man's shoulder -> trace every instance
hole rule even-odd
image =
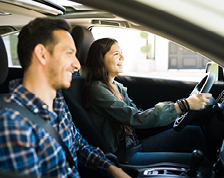
[[[3,125],[1,126],[6,125],[10,123],[12,125],[22,126],[26,126],[26,124],[29,128],[30,126],[30,122],[28,125],[28,118],[22,114],[18,111],[6,106],[0,106],[0,124]]]
[[[34,131],[35,125],[33,125],[29,119],[21,114],[19,112],[7,107],[1,107],[0,110],[0,144],[4,145],[3,147],[2,145],[1,150],[7,149],[9,143],[12,147],[16,147],[21,144],[25,147],[29,147],[30,148],[35,146],[36,142],[35,142],[37,135],[39,132]],[[4,142],[7,142],[7,145],[5,145],[4,144]]]
[[[3,122],[7,123],[16,124],[23,126],[25,126],[28,121],[27,117],[22,114],[18,111],[14,109],[9,106],[5,106],[0,104],[0,120],[1,126]],[[15,105],[20,105],[21,103],[19,101],[15,100],[13,100],[14,96],[13,94],[8,94],[1,97],[0,100],[6,103],[11,103]]]

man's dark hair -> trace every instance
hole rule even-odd
[[[55,18],[37,18],[32,21],[23,27],[18,37],[18,46],[17,50],[20,63],[24,71],[25,72],[31,63],[31,59],[34,49],[37,44],[43,44],[47,49],[50,53],[52,53],[55,45],[58,43],[58,39],[54,37],[53,32],[56,30],[64,30],[70,32],[71,28],[69,24],[63,19]]]

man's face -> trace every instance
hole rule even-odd
[[[58,31],[54,31],[54,36],[57,38],[58,42],[54,47],[53,52],[51,55],[49,52],[49,59],[47,65],[47,72],[48,80],[50,84],[51,87],[56,90],[62,89],[66,89],[70,87],[72,76],[72,74],[75,69],[78,70],[80,69],[80,64],[78,60],[75,55],[76,53],[76,49],[73,38],[71,36],[69,32],[62,30],[56,30]]]

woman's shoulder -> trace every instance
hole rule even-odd
[[[107,85],[100,81],[95,81],[94,83],[93,81],[92,87],[98,87],[105,86]]]
[[[93,83],[91,87],[91,90],[94,91],[104,90],[107,89],[108,91],[108,86],[107,85],[100,81],[97,81],[93,82]]]
[[[104,83],[100,81],[96,81],[92,84],[91,89],[92,91],[96,91],[109,90],[109,87]],[[114,80],[114,84],[116,84],[119,89],[124,92],[127,92],[127,88],[126,87],[125,88],[123,84],[118,82]]]
[[[94,80],[93,85],[102,85],[104,83],[100,81],[95,81]]]

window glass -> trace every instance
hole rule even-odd
[[[19,33],[15,33],[15,34],[8,35],[3,37],[3,39],[6,49],[8,57],[8,61],[9,67],[20,67],[19,59],[18,58],[17,52],[18,36],[17,38],[18,34]]]
[[[108,27],[93,27],[92,32],[95,39],[103,38],[106,37],[115,38],[118,42],[123,51],[124,59],[124,73],[120,75],[127,75],[149,77],[161,78],[178,80],[197,81],[201,80],[205,74],[205,69],[206,65],[209,60],[199,54],[159,36],[144,31],[132,30],[124,28]]]

